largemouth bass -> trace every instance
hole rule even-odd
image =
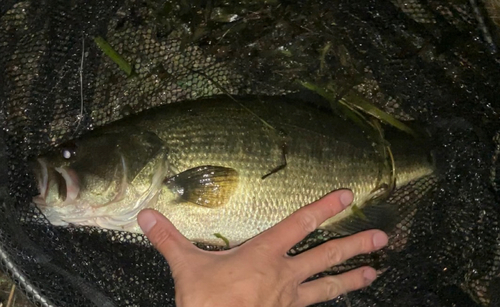
[[[219,245],[223,242],[213,234],[218,233],[228,239],[231,245],[236,245],[271,227],[295,211],[334,190],[342,188],[352,189],[355,196],[353,204],[341,213],[322,224],[321,228],[341,234],[348,234],[370,228],[386,228],[398,221],[398,207],[384,202],[389,194],[394,178],[396,188],[433,173],[432,158],[424,143],[400,132],[387,129],[385,139],[389,143],[394,163],[388,163],[376,140],[353,123],[304,103],[284,98],[238,98],[238,103],[225,96],[163,106],[125,118],[58,147],[51,152],[38,158],[35,168],[40,194],[33,199],[51,223],[55,225],[85,225],[141,233],[135,217],[142,208],[153,208],[163,213],[189,240]]]

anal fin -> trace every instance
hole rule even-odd
[[[327,230],[343,235],[348,235],[370,229],[379,229],[388,232],[394,231],[397,225],[406,219],[410,218],[410,220],[406,221],[405,228],[409,229],[411,226],[411,216],[419,206],[422,203],[429,199],[437,188],[438,179],[433,173],[410,182],[407,184],[392,191],[388,197],[377,197],[370,200],[361,207],[354,210],[351,215],[333,224],[326,227]]]
[[[388,203],[383,201],[373,204],[365,204],[363,208],[353,208],[351,215],[326,228],[341,235],[348,235],[370,229],[379,229],[387,232],[394,228],[401,218],[396,205]]]
[[[189,169],[165,180],[164,184],[178,196],[178,201],[187,202],[206,207],[215,208],[225,205],[233,194],[238,185],[238,173],[235,169],[218,166],[205,165]]]

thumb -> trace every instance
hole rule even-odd
[[[138,223],[144,233],[153,245],[165,258],[171,267],[176,266],[183,261],[184,256],[188,250],[196,249],[196,247],[180,233],[170,221],[160,213],[151,209],[145,209],[140,212],[137,217]]]

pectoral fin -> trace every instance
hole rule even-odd
[[[226,204],[236,189],[238,184],[238,174],[235,169],[218,166],[201,166],[190,169],[165,180],[165,185],[171,189],[178,196],[178,200],[182,202],[188,202],[206,207],[214,208],[222,206]]]

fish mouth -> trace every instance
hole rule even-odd
[[[65,192],[64,202],[68,202],[67,201],[71,202],[77,199],[80,191],[79,185],[79,181],[77,173],[72,169],[68,167],[58,167],[54,169],[64,180],[59,182],[64,184],[59,184],[60,188],[64,186],[67,188],[60,189],[60,194]]]
[[[68,167],[57,167],[55,168],[49,167],[46,161],[42,159],[37,159],[37,166],[35,167],[35,171],[39,194],[33,198],[35,204],[44,206],[47,205],[47,200],[51,199],[56,195],[52,195],[55,191],[50,188],[54,185],[56,186],[57,196],[65,203],[72,202],[77,199],[80,191],[78,175],[74,170]]]
[[[48,169],[46,161],[42,159],[37,159],[37,164],[34,168],[34,170],[38,187],[39,195],[34,198],[40,201],[41,200],[45,200],[46,197],[48,192],[49,177],[48,173]]]

